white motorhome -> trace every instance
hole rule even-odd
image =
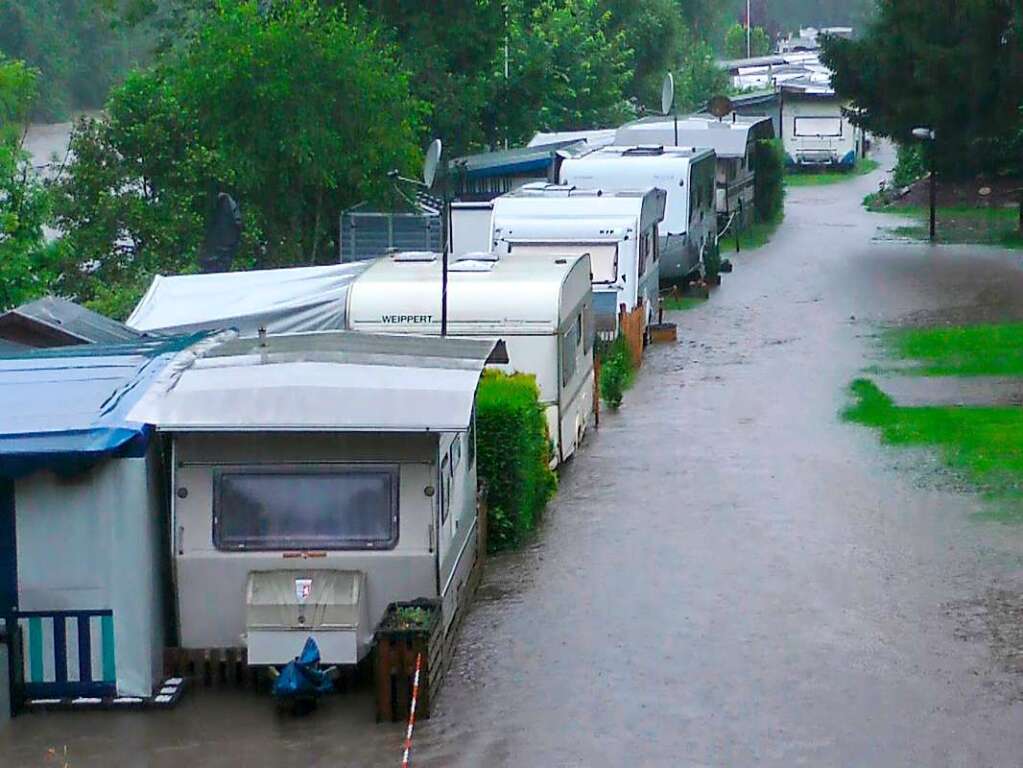
[[[737,216],[743,225],[751,223],[754,211],[755,167],[756,141],[761,138],[773,138],[773,129],[770,118],[758,116],[741,116],[733,112],[730,116],[720,119],[708,114],[691,115],[677,122],[661,117],[644,118],[622,126],[617,132],[615,143],[621,145],[658,144],[713,148],[716,156],[716,211],[721,218]]]
[[[783,141],[789,165],[797,167],[833,167],[852,170],[863,149],[863,131],[852,123],[844,100],[838,97],[829,84],[803,79],[785,84],[782,89],[783,108],[782,113]]]
[[[180,646],[190,649],[247,648],[249,665],[279,665],[297,656],[308,637],[314,637],[327,664],[355,664],[368,653],[376,627],[390,602],[439,598],[447,630],[468,599],[470,576],[485,543],[478,536],[474,420],[475,392],[494,342],[327,332],[251,338],[217,337],[187,365],[170,366],[131,411],[131,418],[154,425],[169,439],[171,460],[171,552]]]
[[[448,335],[461,337],[500,338],[505,342],[509,362],[499,366],[502,370],[535,374],[554,447],[553,466],[572,455],[586,430],[593,408],[593,326],[589,255],[544,253],[503,260],[492,254],[474,254],[450,261],[448,289]],[[442,261],[437,253],[403,253],[375,261],[350,287],[346,316],[349,329],[368,333],[440,334]]]
[[[618,331],[619,307],[624,306],[630,313],[642,304],[646,308],[648,326],[654,319],[659,290],[658,225],[664,216],[666,192],[655,188],[637,191],[584,190],[569,186],[536,183],[525,186],[494,200],[493,248],[505,258],[542,253],[588,253],[591,260],[594,316],[597,332],[613,335]]]
[[[701,272],[704,253],[714,247],[717,235],[715,205],[715,154],[711,149],[651,146],[610,146],[576,153],[564,152],[558,173],[559,183],[582,188],[612,190],[659,188],[667,192],[665,216],[660,228],[660,280],[669,282],[685,280]]]

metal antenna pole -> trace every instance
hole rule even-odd
[[[442,285],[441,308],[441,336],[445,337],[447,333],[448,297],[448,274],[450,245],[452,241],[452,235],[450,181],[450,173],[445,175],[444,194],[444,208],[443,212],[445,225],[445,233],[442,258]]]
[[[673,104],[674,133],[674,146],[678,147],[678,124],[677,109],[675,109]]]

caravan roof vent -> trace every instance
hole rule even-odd
[[[622,153],[623,156],[653,156],[665,154],[663,145],[641,145],[625,149]]]
[[[469,261],[495,262],[499,260],[499,254],[492,251],[478,251],[476,252],[467,252],[458,256],[454,262]]]
[[[404,251],[392,253],[392,258],[395,262],[412,263],[432,262],[437,260],[439,254],[429,251]]]
[[[490,272],[494,267],[497,259],[487,258],[472,258],[464,257],[449,266],[449,272]]]

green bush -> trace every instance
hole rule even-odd
[[[614,342],[597,351],[601,360],[599,388],[601,397],[611,409],[619,408],[623,399],[624,393],[631,385],[634,377],[634,368],[628,346],[623,336],[618,336]]]
[[[775,138],[770,140],[760,140],[756,143],[755,158],[755,170],[754,201],[756,220],[762,222],[773,222],[779,220],[783,212],[785,190],[784,186],[785,156],[781,142]]]
[[[714,243],[708,245],[703,257],[703,261],[705,272],[708,277],[713,277],[720,273],[721,260],[720,253],[720,245],[715,237]]]
[[[484,483],[488,513],[488,551],[493,552],[517,546],[536,525],[545,507],[557,488],[557,478],[549,467],[551,447],[544,410],[539,401],[539,390],[534,376],[523,374],[508,375],[495,371],[486,371],[482,379],[477,396],[477,450],[479,479]]]
[[[899,188],[908,186],[925,175],[927,171],[924,155],[921,145],[915,144],[907,144],[897,146],[897,160],[892,177],[892,183]]]

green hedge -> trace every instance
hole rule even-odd
[[[477,398],[477,455],[479,479],[485,484],[488,515],[488,551],[493,552],[518,546],[529,532],[534,529],[545,507],[557,488],[557,478],[549,467],[552,449],[543,408],[539,401],[540,393],[534,376],[523,374],[507,375],[497,371],[486,371],[482,379]]]
[[[783,212],[785,190],[784,185],[785,163],[785,154],[781,142],[776,139],[756,141],[755,164],[754,200],[756,220],[762,222],[773,222],[779,220]]]

